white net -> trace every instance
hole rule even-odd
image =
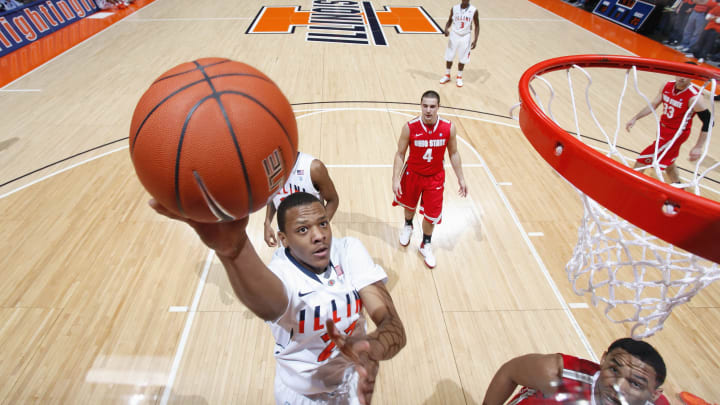
[[[577,295],[591,294],[593,305],[604,304],[606,316],[614,322],[633,323],[631,333],[636,339],[650,336],[660,330],[674,307],[688,301],[702,289],[720,277],[720,267],[716,264],[671,245],[639,228],[611,212],[578,190],[585,210],[578,232],[578,242],[565,269]],[[658,79],[639,81],[637,68],[618,71],[624,74],[624,81],[617,76],[611,77],[615,82],[622,81],[617,108],[593,108],[593,78],[587,69],[575,65],[565,70],[566,81],[551,74],[544,77],[535,75],[529,87],[537,105],[557,124],[607,156],[637,170],[651,169],[651,175],[663,180],[663,169],[659,163],[675,142],[681,142],[682,127],[678,129],[668,143],[660,142],[661,112],[655,111],[651,101],[656,95],[646,96],[641,87],[658,89]],[[698,137],[698,144],[702,149],[701,157],[687,170],[678,187],[718,201],[718,195],[707,196],[716,192],[718,162],[710,158],[713,121],[705,139]],[[620,146],[630,142],[625,130],[621,135],[622,115],[626,117],[645,106],[650,109],[648,116],[654,117],[655,137],[652,160],[646,164],[636,163],[635,156],[629,156],[637,147]],[[711,80],[698,87],[714,119],[714,103],[712,99],[716,85],[715,80]],[[578,109],[575,98],[575,86],[584,87],[586,111]],[[603,84],[597,92],[606,105],[611,86]],[[684,116],[685,126],[692,117],[692,112],[701,97],[696,97]],[[608,135],[601,122],[616,121],[613,135]],[[675,207],[668,205],[662,208],[669,215],[673,215]],[[625,97],[629,81],[633,81],[631,97]],[[553,113],[553,103],[562,107]],[[630,106],[623,106],[626,99],[630,99]],[[563,92],[555,92],[558,86],[562,86]],[[540,83],[537,93],[533,83]],[[653,119],[647,118],[647,129]],[[665,75],[646,73],[661,78]],[[693,134],[700,132],[696,125]],[[561,154],[563,149],[557,149],[556,154]],[[580,80],[572,80],[575,74]],[[618,69],[596,69],[602,71]]]

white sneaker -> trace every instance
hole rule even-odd
[[[424,257],[424,261],[427,267],[431,269],[436,266],[436,259],[432,251],[431,243],[421,245],[419,249],[419,253]]]
[[[413,230],[413,227],[409,225],[404,225],[400,232],[399,239],[399,241],[402,246],[406,246],[409,244],[411,235]]]
[[[444,84],[450,81],[451,80],[450,75],[445,74],[442,78],[441,78],[439,82],[440,84]]]
[[[456,83],[457,87],[462,87],[463,85],[463,81],[462,77],[457,77],[457,79]]]

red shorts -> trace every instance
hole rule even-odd
[[[660,130],[660,140],[658,146],[658,156],[662,156],[659,163],[660,168],[664,170],[668,166],[674,163],[679,155],[680,147],[688,138],[690,134],[689,130],[684,131],[672,145],[669,145],[670,140],[675,136],[677,129],[668,128],[661,125]],[[648,165],[653,164],[655,149],[655,143],[653,142],[643,150],[637,158],[637,162]],[[667,148],[667,153],[664,152]]]
[[[420,209],[419,213],[424,216],[426,220],[434,224],[441,224],[445,175],[445,171],[442,170],[435,174],[428,176],[424,176],[416,173],[405,168],[401,181],[402,195],[394,197],[393,206],[399,205],[414,211],[420,199]]]

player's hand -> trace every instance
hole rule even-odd
[[[694,147],[690,152],[689,156],[689,160],[693,162],[698,160],[701,156],[703,151],[701,147]]]
[[[444,36],[448,37],[449,36],[449,32],[447,28],[444,30]]]
[[[392,189],[393,187],[393,194],[399,197],[400,195],[401,197],[402,193],[401,183],[399,179],[397,180],[394,179]]]
[[[269,247],[273,247],[277,246],[277,243],[275,231],[273,229],[270,225],[266,223],[264,226],[264,239],[266,243]]]
[[[473,41],[471,45],[471,50],[474,50],[476,46],[477,42],[478,41]]]
[[[355,368],[358,373],[358,397],[360,404],[367,405],[371,403],[376,377],[379,370],[379,362],[369,357],[370,344],[365,338],[356,338],[342,334],[337,328],[332,320],[327,320],[326,325],[328,334],[343,356],[355,364]]]
[[[458,180],[459,187],[458,194],[458,195],[462,197],[466,197],[467,195],[467,188],[466,184],[464,180]]]
[[[220,256],[233,258],[237,256],[242,248],[248,240],[245,230],[249,217],[230,222],[202,223],[172,213],[155,199],[151,199],[148,204],[158,213],[172,219],[187,223],[194,229],[205,245],[214,250]]]
[[[635,124],[636,122],[636,120],[634,119],[630,119],[626,124],[626,131],[628,131],[629,132]]]

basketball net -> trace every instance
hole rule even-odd
[[[615,323],[632,323],[631,335],[636,338],[645,338],[659,331],[675,306],[687,302],[703,288],[720,277],[720,268],[717,264],[688,252],[664,241],[625,220],[591,199],[582,191],[576,188],[580,196],[585,210],[578,231],[578,241],[565,270],[577,295],[591,294],[592,305],[605,304],[604,314]],[[605,145],[595,148],[607,156],[630,167],[636,162],[622,154],[618,144],[620,130],[625,125],[620,117],[629,81],[633,81],[633,89],[652,111],[656,126],[656,140],[652,163],[638,169],[650,168],[657,178],[663,179],[662,170],[658,163],[671,146],[663,148],[659,145],[660,115],[651,104],[651,99],[639,90],[636,66],[627,69],[616,112],[615,132],[610,136],[599,122],[591,102],[590,91],[593,81],[589,71],[577,65],[565,69],[574,123],[574,136],[583,140],[573,86],[573,72],[578,72],[585,83],[585,103],[595,129],[591,132],[602,134]],[[530,91],[536,103],[553,122],[562,127],[555,118],[551,107],[556,94],[551,82],[537,74],[530,83]],[[679,186],[700,195],[701,183],[720,163],[709,164],[708,169],[700,170],[708,154],[713,124],[712,120],[703,149],[701,158],[695,163],[691,178]],[[533,87],[532,83],[539,83],[550,93],[544,104]],[[717,83],[713,79],[703,84],[702,89],[714,95]],[[663,209],[667,215],[673,215],[675,207],[667,203]],[[708,105],[714,120],[714,103],[711,96]],[[677,140],[683,131],[681,127],[672,139],[671,144]],[[685,116],[685,122],[691,118],[692,105]],[[697,125],[692,132],[691,140],[699,133]],[[556,155],[563,153],[562,146],[557,146]]]

